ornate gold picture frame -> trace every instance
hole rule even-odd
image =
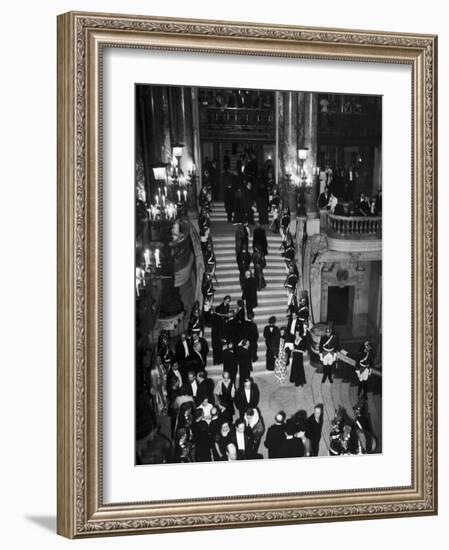
[[[437,36],[427,35],[269,25],[72,12],[58,17],[58,534],[72,538],[95,536],[274,525],[295,523],[428,515],[437,513],[437,176]],[[102,353],[102,153],[101,126],[102,55],[104,47],[191,51],[248,56],[270,56],[358,62],[373,62],[409,65],[412,73],[412,228],[412,312],[412,419],[411,485],[403,487],[279,494],[149,502],[105,503],[103,498],[102,395],[103,358]]]

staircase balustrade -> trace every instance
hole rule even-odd
[[[353,240],[368,239],[382,239],[382,216],[343,216],[327,213],[327,232],[331,237]]]

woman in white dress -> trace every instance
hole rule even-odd
[[[286,342],[287,332],[286,327],[282,327],[280,330],[280,335],[279,350],[277,356],[275,360],[275,365],[274,374],[276,381],[280,384],[284,384],[287,378],[287,367],[289,360],[289,356],[288,351],[285,346]]]

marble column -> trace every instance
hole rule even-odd
[[[171,138],[171,144],[181,144],[184,146],[180,169],[187,175],[190,164],[195,163],[194,144],[193,114],[192,101],[192,93],[190,87],[169,87],[170,102]]]
[[[151,204],[156,192],[157,185],[155,184],[151,166],[156,163],[165,163],[169,162],[171,154],[170,145],[170,129],[168,95],[167,87],[159,86],[138,86],[136,100],[137,104],[136,123],[139,140],[138,141],[139,147],[136,154],[141,156],[145,177],[145,182],[148,204]],[[139,157],[135,160],[139,163]]]
[[[192,110],[193,132],[193,148],[196,167],[196,176],[194,180],[195,185],[192,190],[194,194],[195,203],[194,204],[195,210],[197,207],[197,198],[202,185],[202,159],[201,152],[200,129],[199,107],[198,94],[198,88],[192,86],[191,91]]]
[[[376,145],[374,148],[374,158],[373,177],[372,194],[377,195],[382,188],[382,154],[381,147]]]
[[[278,93],[279,100],[277,105],[278,113],[278,178],[281,184],[281,196],[284,201],[289,204],[292,213],[296,213],[298,200],[301,199],[301,210],[298,214],[307,216],[307,230],[310,235],[319,232],[319,216],[317,208],[318,188],[319,184],[318,177],[313,175],[313,170],[317,164],[317,129],[318,107],[317,94],[309,92],[282,92]],[[308,148],[308,154],[303,167],[312,179],[312,187],[305,192],[300,193],[295,179],[299,173],[298,148]],[[292,174],[293,178],[288,178],[286,174]]]
[[[283,91],[278,94],[279,99],[277,107],[278,111],[278,175],[282,202],[289,205],[292,216],[296,216],[297,202],[297,187],[294,183],[293,179],[286,176],[289,174],[293,176],[297,171],[298,124],[298,92]]]
[[[193,164],[198,165],[198,161],[196,152],[195,133],[199,133],[199,127],[194,122],[194,100],[191,87],[169,87],[170,103],[171,145],[179,144],[183,145],[183,153],[181,160],[180,167],[186,178],[188,178],[189,170]],[[189,189],[188,206],[190,209],[195,208],[196,202],[196,188]]]
[[[307,233],[310,235],[319,233],[320,228],[319,213],[317,207],[317,203],[319,188],[319,177],[312,174],[317,165],[318,148],[317,143],[318,107],[318,97],[316,93],[308,92],[298,92],[298,147],[304,148],[308,149],[307,156],[303,166],[311,181],[312,185],[304,194],[305,206],[305,210],[307,218]]]
[[[150,121],[151,128],[150,139],[150,153],[151,161],[155,163],[169,163],[172,155],[171,149],[170,130],[169,107],[168,88],[164,86],[150,86],[150,112],[151,116]]]

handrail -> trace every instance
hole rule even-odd
[[[357,239],[364,238],[373,238],[380,239],[382,232],[382,216],[353,216],[337,215],[327,212],[327,231],[338,237],[345,238],[353,238]]]
[[[327,212],[327,216],[332,219],[343,220],[351,220],[358,221],[373,220],[380,221],[382,220],[382,216],[373,216],[369,215],[365,216],[355,216],[337,215]]]

